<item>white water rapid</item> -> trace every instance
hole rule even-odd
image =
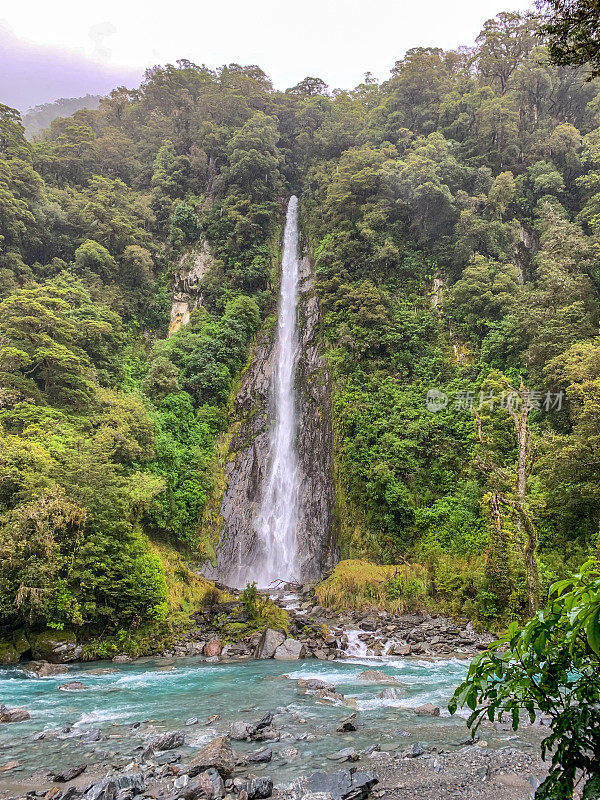
[[[297,559],[298,485],[298,462],[295,446],[297,426],[294,386],[295,367],[298,353],[297,316],[299,269],[298,238],[298,199],[293,195],[289,200],[284,235],[277,336],[277,360],[274,378],[274,406],[275,422],[271,434],[270,458],[269,469],[263,484],[260,509],[256,521],[260,555],[252,567],[252,579],[263,589],[278,580],[290,581],[299,579]]]

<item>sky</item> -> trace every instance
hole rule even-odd
[[[527,10],[532,4],[524,0],[364,0],[302,0],[302,4],[279,0],[105,0],[98,3],[83,3],[79,0],[11,0],[0,5],[0,101],[24,111],[35,104],[92,93],[104,94],[117,85],[137,86],[145,68],[183,58],[214,68],[225,63],[259,64],[272,79],[277,89],[289,88],[308,75],[322,78],[332,88],[351,88],[360,82],[367,70],[380,79],[386,79],[392,66],[411,46],[437,46],[447,49],[463,45],[472,45],[484,21],[500,11]]]

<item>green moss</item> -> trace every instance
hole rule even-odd
[[[5,666],[15,664],[19,661],[19,652],[15,648],[11,642],[0,642],[0,665]]]

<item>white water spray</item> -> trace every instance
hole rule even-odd
[[[298,486],[298,463],[295,445],[297,426],[294,390],[295,368],[298,350],[297,315],[299,268],[298,241],[298,199],[292,195],[288,205],[284,237],[277,337],[277,361],[274,379],[275,424],[272,430],[269,471],[264,481],[260,509],[256,522],[256,529],[260,545],[260,554],[252,566],[250,580],[255,580],[260,587],[267,587],[275,580],[299,580],[297,560]]]

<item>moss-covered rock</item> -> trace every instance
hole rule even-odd
[[[77,644],[75,634],[71,631],[63,631],[47,630],[35,636],[32,642],[32,652],[34,659],[47,661],[51,663],[65,663],[74,660],[80,656],[81,649]]]
[[[8,642],[0,642],[0,665],[4,666],[14,664],[19,661],[19,653],[12,643]]]
[[[22,628],[13,632],[12,637],[12,644],[20,656],[26,653],[31,649],[31,644],[25,630]]]

